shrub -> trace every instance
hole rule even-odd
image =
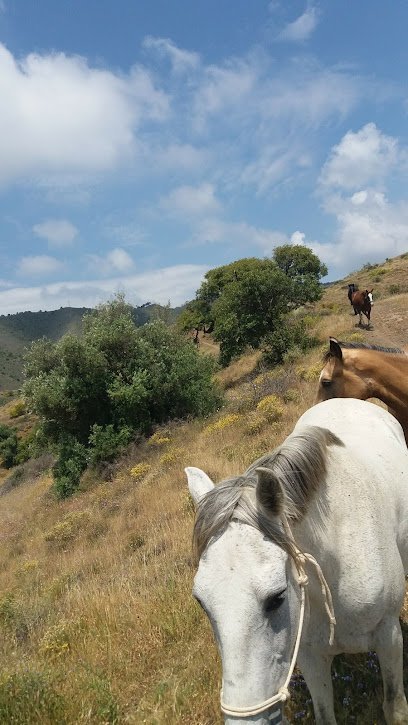
[[[62,444],[59,453],[59,457],[52,469],[54,477],[54,488],[56,493],[59,498],[64,498],[72,494],[79,485],[82,472],[85,470],[87,463],[87,452],[85,446],[72,438]]]
[[[300,398],[300,394],[298,390],[296,389],[291,388],[285,391],[284,391],[282,395],[284,402],[299,402]]]
[[[145,545],[145,538],[141,535],[136,533],[132,533],[129,537],[127,543],[126,549],[131,552],[137,551]]]
[[[4,424],[0,424],[0,453],[1,465],[5,468],[11,468],[15,463],[18,447],[18,442],[16,430]]]
[[[171,438],[168,436],[159,431],[158,431],[152,435],[148,440],[148,444],[152,446],[161,446],[166,444],[170,442]]]
[[[259,414],[254,414],[248,417],[246,428],[246,433],[249,435],[256,435],[262,431],[268,424],[268,420],[266,416],[258,415]]]
[[[307,326],[303,320],[291,321],[281,325],[273,332],[269,333],[263,338],[262,343],[263,358],[268,365],[277,365],[284,361],[285,357],[292,348],[303,351],[305,351],[317,345],[319,341],[316,337],[309,334]]]
[[[39,647],[39,651],[41,655],[53,659],[58,658],[69,652],[71,644],[71,636],[70,627],[71,625],[64,621],[60,621],[49,628],[45,633],[41,640]]]
[[[27,560],[19,567],[18,572],[19,575],[24,576],[33,572],[37,570],[39,565],[39,561],[36,559],[30,559],[32,560]]]
[[[124,449],[131,439],[132,433],[131,429],[125,426],[116,431],[113,425],[102,426],[94,424],[89,437],[90,451],[89,449],[88,460],[91,465],[96,465],[100,463],[113,461],[120,452]]]
[[[273,422],[278,420],[283,416],[284,409],[279,398],[275,395],[268,395],[261,400],[258,404],[257,409],[269,422]]]
[[[381,281],[382,276],[384,276],[389,271],[383,268],[377,268],[369,272],[369,276],[371,280],[372,279],[377,282]]]
[[[90,701],[87,714],[90,723],[100,723],[104,725],[117,725],[123,721],[121,714],[119,705],[108,681],[103,676],[93,673],[91,677],[87,680],[86,688],[90,695]]]
[[[1,673],[0,678],[0,722],[18,725],[52,725],[56,723],[63,725],[67,722],[66,715],[67,706],[62,697],[54,688],[49,678],[45,673],[28,670],[12,673]]]
[[[47,542],[55,544],[59,547],[64,546],[71,541],[75,539],[85,524],[89,522],[90,518],[90,513],[87,511],[78,511],[69,513],[60,521],[55,524],[49,531],[45,533],[44,537]]]
[[[140,463],[136,465],[130,470],[130,474],[134,480],[138,481],[145,477],[147,474],[151,469],[151,465],[147,463]]]
[[[160,457],[159,462],[162,465],[167,465],[172,464],[179,461],[184,452],[183,448],[173,448],[173,449],[165,453]]]
[[[317,363],[309,368],[304,368],[299,370],[298,372],[301,380],[308,382],[312,382],[318,379],[321,373],[322,365]]]
[[[396,284],[391,284],[389,288],[389,292],[391,295],[398,294],[400,291],[400,285]]]
[[[211,434],[222,430],[233,425],[241,420],[242,416],[236,413],[232,413],[224,416],[215,422],[207,426],[204,430],[204,434]]]
[[[24,401],[20,400],[15,403],[15,405],[10,408],[9,409],[8,413],[10,418],[14,418],[18,417],[22,415],[26,412],[25,404]]]
[[[220,405],[221,396],[212,378],[216,364],[212,357],[200,354],[186,339],[158,320],[139,328],[135,327],[132,308],[119,297],[113,301],[102,306],[84,318],[84,334],[80,339],[68,334],[55,344],[45,340],[34,343],[26,359],[26,372],[25,397],[30,407],[42,419],[39,434],[46,444],[58,453],[58,460],[53,469],[56,492],[61,497],[68,496],[78,487],[81,475],[88,463],[94,465],[113,460],[136,434],[149,434],[154,425],[162,424],[171,419],[208,415]]]

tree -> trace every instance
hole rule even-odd
[[[228,364],[233,357],[241,354],[248,345],[257,349],[266,333],[274,330],[281,325],[283,316],[287,310],[288,296],[288,288],[287,279],[271,260],[247,259],[230,265],[224,277],[225,285],[213,304],[212,309],[215,321],[214,338],[220,342],[220,362],[224,365]]]
[[[208,356],[199,355],[192,344],[161,321],[155,321],[137,328],[133,320],[132,309],[121,296],[103,305],[84,317],[82,338],[67,335],[55,344],[43,340],[33,344],[27,355],[24,394],[32,410],[41,418],[40,436],[60,455],[53,472],[57,490],[61,496],[68,495],[78,484],[81,473],[88,461],[95,463],[111,459],[137,434],[149,433],[153,425],[174,418],[208,414],[220,403],[220,396],[213,383],[214,361]]]
[[[320,281],[322,277],[326,276],[328,272],[327,268],[309,248],[302,245],[295,245],[287,244],[275,248],[273,255],[273,259],[279,268],[293,282],[293,305],[298,306],[307,302],[313,302],[321,298],[322,292]]]
[[[220,342],[220,360],[223,365],[227,365],[233,357],[242,353],[247,346],[257,348],[262,345],[263,338],[268,334],[270,341],[287,339],[278,332],[285,324],[285,318],[290,310],[305,303],[317,300],[321,295],[320,277],[327,273],[327,269],[310,249],[299,245],[285,245],[275,249],[273,259],[247,258],[213,269],[208,272],[193,301],[189,303],[180,318],[180,325],[184,330],[214,328],[213,337]]]

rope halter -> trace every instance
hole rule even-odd
[[[284,703],[290,698],[289,685],[296,663],[303,629],[305,606],[305,588],[309,582],[305,569],[306,562],[314,566],[321,588],[325,608],[329,622],[329,645],[332,646],[334,641],[334,628],[336,623],[331,592],[320,566],[316,560],[311,554],[301,552],[294,539],[287,517],[283,514],[282,519],[283,527],[293,548],[292,558],[301,594],[300,610],[297,634],[287,677],[284,683],[279,689],[277,694],[258,704],[250,707],[239,707],[229,706],[224,703],[222,689],[220,702],[222,714],[233,717],[249,717],[258,715],[277,704]]]

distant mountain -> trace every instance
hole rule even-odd
[[[58,341],[65,333],[81,334],[83,317],[91,308],[81,308],[63,307],[55,311],[24,312],[7,315],[0,315],[0,390],[9,390],[19,388],[23,381],[23,360],[24,350],[35,340],[45,337],[53,341]],[[183,307],[173,308],[162,307],[155,304],[147,303],[139,307],[134,308],[134,318],[136,326],[141,326],[152,319],[161,317],[170,323],[174,322]]]

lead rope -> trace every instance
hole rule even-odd
[[[334,630],[336,622],[331,592],[322,570],[318,562],[311,554],[301,552],[294,539],[289,523],[285,514],[283,514],[282,519],[284,530],[292,544],[294,549],[293,559],[299,576],[299,583],[303,577],[306,579],[305,584],[309,582],[304,567],[306,561],[312,564],[315,568],[316,573],[320,582],[325,609],[329,620],[329,645],[332,646],[334,641]]]
[[[295,567],[298,581],[301,591],[301,598],[298,628],[293,652],[288,674],[284,683],[279,689],[277,694],[257,705],[252,707],[235,707],[226,705],[223,701],[223,693],[221,689],[221,710],[225,715],[235,717],[239,716],[250,717],[261,713],[280,702],[284,703],[290,698],[289,685],[296,663],[300,644],[304,620],[305,602],[305,588],[308,583],[308,578],[304,568],[306,560],[314,566],[320,582],[325,608],[329,621],[329,645],[333,646],[334,636],[334,628],[336,623],[331,592],[320,566],[314,557],[310,554],[301,552],[294,539],[287,517],[283,514],[282,521],[285,532],[293,548],[292,560]]]

